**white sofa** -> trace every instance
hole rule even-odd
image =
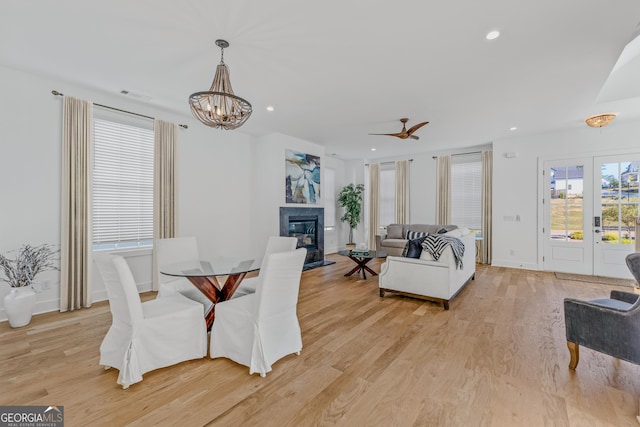
[[[438,261],[434,261],[430,254],[423,250],[420,259],[408,258],[396,256],[388,256],[386,262],[382,264],[379,279],[380,297],[384,297],[385,292],[389,292],[417,298],[441,302],[445,310],[449,310],[449,302],[462,288],[471,279],[475,279],[476,257],[475,234],[469,233],[458,237],[464,245],[463,268],[457,269],[452,249],[448,246],[441,255]],[[460,233],[455,231],[449,233]]]

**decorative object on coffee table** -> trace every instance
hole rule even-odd
[[[31,286],[36,276],[42,271],[59,269],[54,263],[56,252],[49,245],[45,244],[38,246],[33,246],[26,244],[18,250],[11,252],[17,252],[17,256],[13,260],[0,253],[0,268],[4,276],[1,280],[10,284],[12,290],[4,298],[4,305],[10,325],[15,328],[29,325],[36,301],[36,294]]]
[[[347,222],[350,228],[347,247],[355,248],[355,244],[353,241],[353,230],[356,229],[360,221],[361,210],[363,198],[364,186],[363,184],[350,184],[344,187],[343,187],[338,196],[338,204],[345,209],[345,211],[340,221]]]

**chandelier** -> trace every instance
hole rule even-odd
[[[217,65],[216,71],[211,88],[207,91],[197,92],[190,95],[189,102],[191,110],[195,117],[204,124],[211,127],[230,130],[235,129],[243,125],[250,116],[252,112],[252,107],[250,103],[244,99],[235,95],[231,87],[229,70],[224,62],[224,48],[230,47],[227,41],[219,39],[215,42],[217,46],[221,48],[221,60],[219,65]]]
[[[595,127],[600,128],[608,125],[612,123],[616,117],[616,114],[612,113],[605,113],[607,114],[602,114],[591,116],[585,119],[586,124],[591,127]]]

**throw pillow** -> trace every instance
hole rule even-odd
[[[461,235],[465,236],[464,235],[470,234],[470,230],[469,229],[465,227],[462,227],[457,230],[460,230],[461,234]]]
[[[404,257],[417,259],[420,258],[422,251],[422,244],[427,237],[426,235],[421,237],[414,239],[408,241],[404,248],[402,256]]]
[[[462,237],[462,233],[460,229],[454,229],[443,234],[449,236],[458,238]]]
[[[387,239],[403,239],[402,231],[403,227],[401,224],[389,224],[387,227]]]
[[[426,232],[411,231],[407,231],[406,236],[405,238],[409,240],[417,239],[418,238],[427,236],[428,233]]]

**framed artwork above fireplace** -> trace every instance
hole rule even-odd
[[[320,157],[314,155],[302,153],[293,150],[287,149],[285,157],[285,193],[286,203],[307,204],[315,205],[320,203],[320,179],[321,175],[320,164]]]

